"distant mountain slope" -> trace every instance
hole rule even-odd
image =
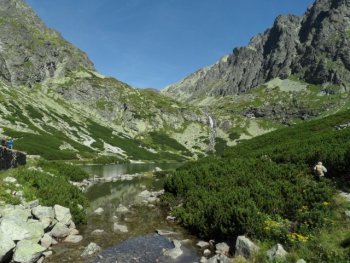
[[[180,100],[191,102],[211,96],[218,97],[239,94],[261,85],[275,78],[285,79],[292,76],[312,84],[331,84],[338,85],[348,90],[350,86],[350,0],[317,0],[307,11],[304,16],[300,17],[291,15],[279,16],[272,27],[263,33],[253,37],[248,46],[234,49],[233,53],[211,66],[200,70],[181,81],[165,88],[162,93]]]
[[[38,154],[50,159],[91,158],[100,155],[114,155],[117,159],[160,160],[178,160],[202,153],[207,147],[205,140],[208,136],[205,117],[201,111],[170,99],[152,90],[138,90],[113,78],[106,77],[95,71],[93,64],[86,54],[62,38],[56,31],[49,29],[23,0],[0,0],[0,135],[12,136],[16,138],[16,149],[24,150],[31,154]],[[189,140],[194,136],[201,139]]]

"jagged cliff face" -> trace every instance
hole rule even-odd
[[[238,94],[249,90],[275,78],[285,79],[293,75],[307,82],[315,84],[333,84],[345,87],[350,87],[350,0],[317,0],[313,6],[309,8],[303,17],[291,16],[278,16],[272,28],[252,39],[248,46],[234,49],[233,53],[211,66],[199,71],[179,82],[166,88],[162,93],[170,95],[177,95],[182,101],[192,101],[200,97],[213,96],[222,96]]]
[[[66,41],[55,31],[47,28],[31,9],[21,0],[0,0],[0,77],[8,83],[15,85],[27,85],[32,86],[33,84],[41,82],[48,78],[61,77],[68,71],[83,67],[93,70],[93,64],[84,53]]]

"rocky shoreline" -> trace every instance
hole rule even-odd
[[[40,205],[38,199],[24,205],[6,205],[0,207],[0,262],[17,262],[22,263],[43,262],[44,259],[52,255],[52,246],[60,242],[76,243],[80,242],[83,238],[79,233],[73,220],[69,208],[58,205],[51,207]]]

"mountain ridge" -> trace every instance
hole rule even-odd
[[[350,81],[350,32],[350,0],[317,0],[306,12],[303,16],[299,17],[294,15],[278,16],[270,29],[252,38],[249,44],[245,47],[235,48],[226,60],[221,60],[211,66],[209,70],[200,70],[180,81],[165,88],[162,93],[169,96],[179,96],[181,100],[190,102],[201,96],[212,96],[216,97],[239,94],[261,85],[275,78],[285,79],[293,75],[312,84],[333,84],[342,86],[348,89]]]

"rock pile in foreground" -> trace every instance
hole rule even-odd
[[[82,238],[74,223],[69,209],[59,205],[52,207],[41,206],[38,202],[33,202],[27,205],[12,205],[0,206],[0,262],[8,262],[12,261],[22,263],[42,262],[44,259],[52,254],[51,246],[57,244],[59,241],[75,243],[80,242]]]

